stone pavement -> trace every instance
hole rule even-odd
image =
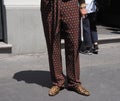
[[[120,42],[120,28],[110,27],[98,25],[97,27],[98,33],[98,37],[100,45],[101,44],[107,43]]]
[[[80,60],[81,72],[80,78],[82,83],[86,88],[90,90],[91,94],[89,97],[87,97],[83,96],[71,91],[67,91],[66,89],[62,90],[59,94],[53,97],[49,97],[48,95],[48,91],[51,84],[50,77],[49,68],[48,64],[47,53],[35,54],[14,55],[10,54],[0,54],[0,101],[119,101],[120,99],[120,78],[119,80],[120,74],[120,44],[119,42],[117,43],[101,44],[99,45],[100,49],[98,55],[92,54],[94,55],[88,55],[80,54]],[[100,30],[99,31],[99,36],[105,36],[102,38],[108,38],[107,30],[102,29],[101,26],[98,26]],[[64,51],[64,49],[62,49],[63,71],[65,75],[66,73]],[[112,35],[116,37],[120,35],[118,34]],[[114,33],[112,29],[110,34]]]

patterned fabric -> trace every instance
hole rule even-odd
[[[80,71],[79,62],[78,42],[79,28],[79,17],[80,19],[78,4],[78,0],[57,0],[57,4],[58,4],[57,6],[55,5],[54,4],[56,1],[56,0],[53,1],[49,0],[41,0],[41,6],[42,18],[44,29],[46,40],[48,51],[49,62],[50,68],[51,77],[53,85],[56,85],[63,88],[65,80],[62,70],[62,66],[61,47],[61,37],[62,35],[65,41],[65,45],[66,63],[66,74],[68,82],[68,86],[74,86],[80,83],[79,78]],[[57,25],[57,22],[59,26],[55,27],[53,27]],[[58,28],[56,32],[54,28]],[[58,14],[56,17],[55,14]],[[58,8],[60,10],[57,10]],[[57,7],[57,9],[55,8]]]

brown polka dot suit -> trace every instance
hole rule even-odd
[[[79,17],[80,19],[78,4],[78,0],[41,0],[41,6],[42,18],[44,29],[47,44],[49,60],[51,77],[53,85],[58,85],[56,86],[63,87],[64,85],[65,79],[63,75],[62,68],[61,48],[61,35],[63,39],[64,37],[65,43],[65,47],[66,65],[66,73],[68,86],[75,86],[80,83],[79,77],[80,73],[79,60],[78,43],[79,25]]]

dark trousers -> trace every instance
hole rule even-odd
[[[87,47],[92,47],[92,45],[96,42],[98,42],[98,37],[96,25],[96,13],[92,13],[88,14],[84,19],[83,17],[83,38],[84,42]]]

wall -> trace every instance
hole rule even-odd
[[[15,5],[13,6],[18,5],[39,5],[40,4],[40,0],[4,0],[4,4],[7,5]]]
[[[40,8],[40,0],[8,0],[4,0],[5,7],[6,11],[7,29],[7,40],[9,44],[12,44],[12,54],[24,54],[37,53],[41,53],[46,52],[46,44],[44,36],[43,28],[42,24]]]

